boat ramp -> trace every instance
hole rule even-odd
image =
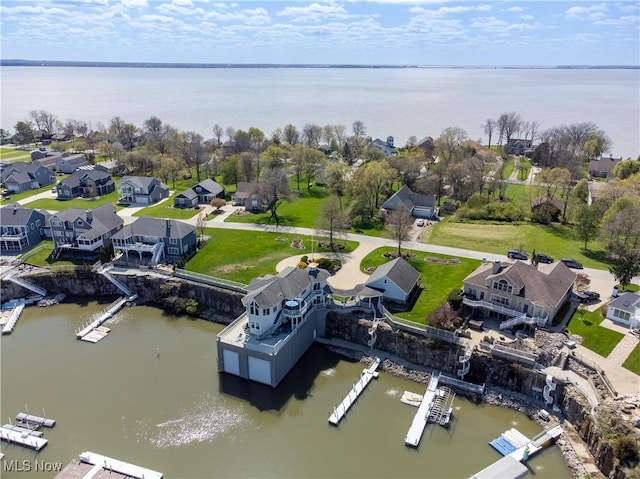
[[[376,357],[369,367],[363,370],[360,377],[356,383],[354,383],[350,391],[340,404],[335,407],[328,420],[330,424],[337,426],[343,418],[359,396],[373,379],[378,377],[378,372],[376,371],[381,361],[379,357]]]
[[[84,452],[79,456],[79,460],[69,463],[60,473],[55,476],[56,479],[104,479],[102,478],[117,479],[131,478],[140,479],[163,479],[163,473],[152,470],[99,454],[91,452]]]
[[[520,479],[525,477],[529,472],[524,463],[548,444],[556,440],[562,433],[562,426],[557,424],[544,430],[533,438],[529,439],[523,434],[514,428],[504,432],[500,437],[490,442],[490,445],[504,456],[500,459],[477,473],[472,475],[470,479]]]
[[[433,374],[428,384],[425,394],[421,396],[413,393],[405,392],[401,401],[419,408],[415,415],[409,430],[405,438],[405,445],[412,447],[418,447],[425,428],[429,422],[434,422],[446,427],[449,424],[453,407],[453,402],[455,395],[451,389],[444,387],[437,387],[441,376]]]

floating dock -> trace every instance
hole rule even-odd
[[[438,389],[439,375],[433,374],[430,380],[426,391],[415,415],[409,430],[405,438],[405,445],[413,447],[418,447],[421,437],[430,417],[430,411],[437,394]]]
[[[123,475],[128,478],[145,479],[163,479],[162,473],[116,459],[91,452],[83,452],[80,456],[80,462],[94,466],[89,471],[81,476],[84,479],[91,479],[103,470]],[[60,475],[60,477],[72,477],[69,473],[64,476]],[[60,473],[63,474],[65,470]]]
[[[506,431],[498,438],[490,442],[490,445],[504,456],[500,459],[477,473],[471,476],[470,479],[520,479],[525,477],[529,472],[526,466],[523,465],[528,459],[540,451],[544,446],[558,438],[562,433],[562,426],[558,424],[545,429],[531,440],[514,428]]]
[[[4,427],[0,427],[0,436],[1,440],[11,444],[16,444],[33,449],[37,452],[47,445],[48,441],[42,437],[38,437],[30,433],[16,431],[12,429],[8,429]]]
[[[359,379],[353,386],[347,395],[339,405],[335,407],[328,420],[330,424],[337,426],[349,409],[354,403],[370,382],[374,378],[378,377],[377,369],[380,363],[380,358],[376,357],[370,366],[363,370]]]
[[[105,337],[110,332],[109,328],[103,327],[102,324],[109,319],[121,309],[130,298],[122,297],[117,300],[100,316],[76,332],[76,338],[87,342],[96,343]]]
[[[10,424],[6,424],[2,426],[5,429],[12,430],[19,433],[23,434],[24,433],[30,434],[37,437],[42,437],[43,433],[40,431],[36,429],[26,428],[21,426]]]
[[[16,415],[16,420],[21,423],[31,424],[40,427],[42,426],[50,428],[55,427],[56,421],[52,419],[31,415],[24,413],[20,413]]]
[[[4,324],[2,328],[2,334],[11,334],[17,322],[25,307],[25,303],[22,302],[12,307],[11,311],[7,320]]]

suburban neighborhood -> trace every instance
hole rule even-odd
[[[571,128],[554,128],[537,137],[516,112],[486,122],[487,145],[469,139],[461,128],[450,127],[436,136],[398,146],[390,134],[385,141],[366,136],[363,122],[354,122],[352,136],[336,135],[337,126],[323,128],[309,124],[300,132],[292,124],[270,139],[256,128],[236,131],[226,142],[218,124],[212,139],[175,132],[175,144],[160,134],[164,124],[154,116],[140,129],[131,124],[129,140],[110,130],[43,143],[46,132],[31,132],[31,139],[14,137],[11,145],[2,145],[1,282],[22,285],[25,299],[41,286],[29,290],[29,281],[39,281],[23,271],[80,272],[106,278],[123,297],[121,304],[139,302],[138,275],[187,282],[195,289],[213,287],[240,298],[239,312],[216,337],[217,368],[219,372],[276,388],[315,342],[332,341],[338,319],[356,315],[369,323],[357,348],[385,351],[407,361],[416,356],[399,356],[398,332],[453,347],[454,363],[442,365],[457,386],[474,390],[490,381],[489,373],[479,372],[473,355],[487,355],[543,371],[547,386],[534,380],[519,392],[531,394],[548,409],[560,409],[562,396],[551,393],[573,375],[590,405],[602,401],[597,390],[570,367],[574,361],[592,369],[615,397],[640,393],[640,237],[638,192],[640,161],[609,158],[606,135],[592,124],[571,125],[583,133],[563,155],[557,152],[573,137]],[[163,308],[200,317],[222,317],[222,312],[195,293],[163,302]],[[548,334],[556,338],[558,350],[547,365],[527,348]],[[38,146],[30,154],[16,146],[33,143]]]

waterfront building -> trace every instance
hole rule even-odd
[[[10,192],[16,193],[35,189],[55,183],[55,174],[48,168],[37,163],[16,162],[9,165],[3,169],[0,175],[0,179],[3,186]]]
[[[146,205],[155,203],[169,196],[169,188],[165,183],[154,177],[138,176],[124,176],[121,180],[118,186],[118,203],[128,205]]]
[[[314,341],[317,336],[324,336],[326,313],[330,298],[330,291],[327,284],[328,272],[312,264],[307,268],[288,267],[277,275],[269,275],[255,279],[246,287],[247,293],[241,301],[247,310],[217,336],[218,370],[275,387],[281,381]]]
[[[640,328],[640,295],[637,293],[629,292],[625,292],[608,303],[606,310],[606,317],[612,321],[632,329],[636,329]]]
[[[519,324],[534,324],[543,326],[552,320],[565,302],[570,298],[576,274],[562,262],[546,265],[544,271],[522,261],[508,262],[497,261],[482,265],[464,279],[463,291],[464,295],[463,304],[470,308],[474,317],[499,319],[503,325],[515,326]]]
[[[218,183],[211,179],[205,179],[196,185],[175,196],[174,201],[174,205],[177,207],[194,207],[200,204],[209,205],[214,198],[220,198],[224,199],[225,195],[225,189]]]
[[[27,250],[40,243],[44,237],[45,217],[45,213],[29,208],[25,208],[17,203],[0,209],[0,251],[3,253],[19,253]]]

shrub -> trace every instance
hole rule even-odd
[[[456,288],[449,293],[447,301],[451,306],[454,310],[455,310],[459,309],[462,303],[461,290],[462,289]]]
[[[621,463],[630,464],[636,463],[640,456],[640,451],[636,439],[631,436],[625,436],[618,439],[614,445],[614,451],[615,455]]]
[[[305,255],[301,257],[300,262],[302,262],[306,264],[308,264],[309,263],[308,258],[308,257],[309,256]]]

